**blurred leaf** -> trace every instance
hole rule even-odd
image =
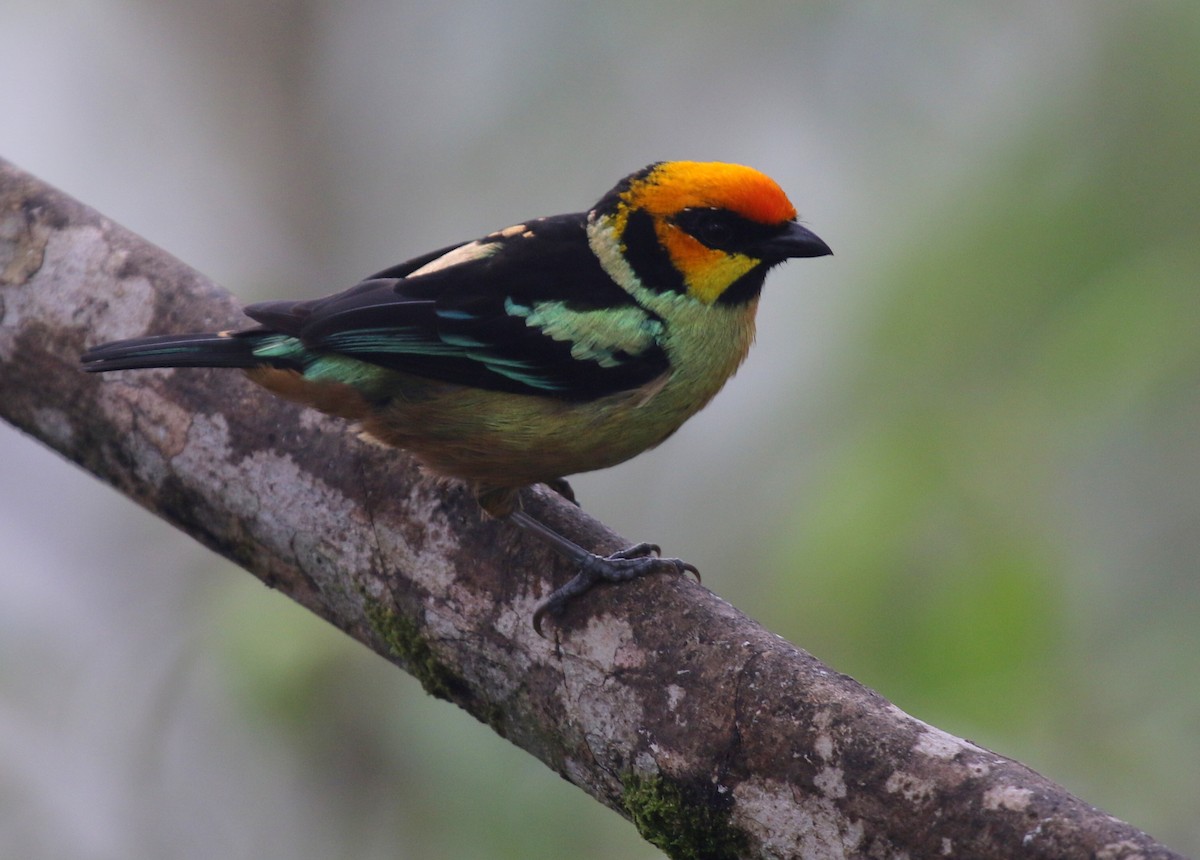
[[[1013,137],[985,175],[969,176],[924,223],[913,223],[909,250],[887,268],[887,293],[862,322],[858,360],[842,382],[843,407],[829,423],[840,431],[816,481],[806,488],[777,551],[786,574],[770,624],[928,720],[984,740],[1005,740],[1004,752],[1021,757],[1039,751],[1089,783],[1085,796],[1101,804],[1115,782],[1154,784],[1170,769],[1179,781],[1168,796],[1196,797],[1200,755],[1189,753],[1186,767],[1147,762],[1149,741],[1192,750],[1200,689],[1193,665],[1200,646],[1194,620],[1200,608],[1200,486],[1170,474],[1200,476],[1200,173],[1195,164],[1200,148],[1200,15],[1193,6],[1114,7],[1086,90],[1064,110],[1058,104]],[[1160,804],[1146,827],[1181,837],[1187,812]],[[1120,706],[1108,691],[1122,673],[1138,674],[1157,677]],[[1139,510],[1128,478],[1141,474],[1150,498],[1138,518],[1113,522],[1109,510]],[[1145,706],[1174,683],[1182,684],[1177,707],[1152,719]],[[1110,578],[1122,582],[1120,603],[1088,596]]]

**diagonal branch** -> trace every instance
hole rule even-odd
[[[230,371],[143,371],[97,377],[78,372],[78,355],[89,344],[149,333],[212,330],[242,324],[236,301],[197,273],[88,208],[0,160],[0,415],[416,676],[428,692],[457,704],[637,825],[643,835],[675,858],[771,857],[1178,858],[1148,836],[1082,802],[1024,766],[927,725],[765,630],[695,583],[661,577],[594,592],[552,626],[553,641],[538,639],[529,625],[536,603],[571,573],[549,552],[505,523],[485,519],[465,491],[428,481],[407,455],[363,441],[346,425],[272,398]],[[534,488],[525,501],[538,517],[585,546],[608,553],[625,543],[602,525],[546,490]]]

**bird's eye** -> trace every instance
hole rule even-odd
[[[736,230],[727,211],[719,209],[687,209],[677,217],[676,221],[684,230],[709,247],[723,248],[736,239]]]
[[[712,218],[707,220],[702,224],[701,231],[701,238],[708,244],[712,244],[717,245],[731,237],[733,232],[729,224],[718,218]]]

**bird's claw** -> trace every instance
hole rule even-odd
[[[644,542],[616,552],[606,558],[598,557],[601,561],[612,560],[645,558],[662,568],[664,572],[673,572],[682,575],[689,573],[694,577],[697,583],[701,583],[701,577],[697,568],[692,564],[677,558],[662,558],[658,556],[662,549],[656,544]],[[627,578],[632,579],[643,574],[636,574]],[[609,581],[623,581],[614,579]]]
[[[641,543],[613,553],[607,557],[591,554],[585,559],[575,577],[555,590],[535,610],[532,621],[536,633],[544,638],[541,626],[543,618],[548,614],[558,616],[571,600],[585,593],[600,582],[620,583],[630,581],[654,573],[692,574],[699,583],[700,575],[695,566],[678,558],[664,558],[659,556],[659,546],[649,543]]]
[[[553,491],[577,507],[579,503],[572,488],[566,479],[560,478],[545,482],[545,485]]]

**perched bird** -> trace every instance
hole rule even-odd
[[[657,571],[696,571],[680,559],[658,557],[658,547],[644,543],[604,558],[588,552],[520,509],[518,492],[527,485],[612,466],[662,442],[712,398],[741,364],[754,338],[756,308],[767,271],[788,258],[830,255],[829,246],[796,221],[796,210],[775,181],[750,168],[729,163],[657,162],[623,179],[588,212],[539,218],[393,266],[341,293],[310,301],[273,301],[249,305],[244,312],[259,325],[239,331],[147,337],[100,345],[82,355],[84,369],[94,372],[153,367],[235,367],[275,394],[354,421],[379,440],[411,452],[432,473],[462,480],[472,488],[482,508],[540,536],[579,566],[579,574],[537,607],[533,626],[599,581],[623,581]]]

